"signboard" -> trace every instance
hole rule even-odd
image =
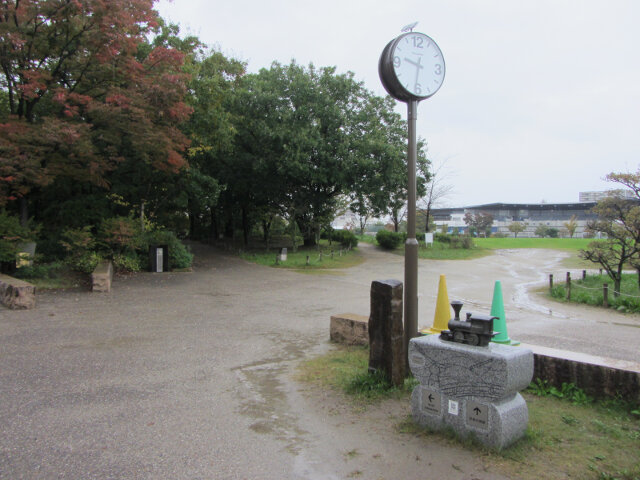
[[[422,388],[422,407],[423,411],[437,415],[441,415],[441,394],[435,390],[431,390],[426,388]]]
[[[488,411],[489,409],[487,405],[472,401],[468,401],[466,405],[466,421],[468,426],[478,428],[484,430],[488,430]]]
[[[429,232],[425,233],[425,244],[428,245],[433,244],[434,242],[434,237],[433,232]]]

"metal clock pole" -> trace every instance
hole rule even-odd
[[[390,41],[384,48],[379,60],[378,68],[381,81],[385,89],[393,98],[408,103],[408,172],[407,239],[405,245],[404,319],[404,341],[406,366],[408,366],[408,348],[411,338],[418,336],[418,296],[417,292],[418,274],[418,242],[416,238],[417,142],[416,130],[418,102],[430,97],[438,91],[444,79],[445,67],[443,55],[435,41],[423,33],[413,32],[416,22],[401,29],[405,33]]]
[[[407,238],[405,246],[404,325],[405,354],[408,354],[408,347],[410,339],[417,336],[418,314],[418,242],[416,238],[416,180],[417,146],[416,129],[418,100],[411,100],[407,102],[408,108],[408,198],[407,225]]]

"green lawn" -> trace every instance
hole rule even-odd
[[[249,251],[241,253],[241,257],[248,261],[271,267],[293,269],[301,271],[327,270],[332,269],[348,268],[359,264],[364,261],[364,257],[359,253],[357,248],[348,250],[335,242],[330,246],[326,240],[322,240],[319,249],[315,247],[299,247],[297,252],[288,250],[286,261],[276,261],[277,252],[275,250],[267,252],[263,250],[255,251]]]
[[[561,250],[566,250],[578,252],[580,249],[584,249],[594,239],[570,238],[477,238],[473,240],[479,248],[494,249],[534,248],[539,248]]]
[[[525,437],[500,453],[493,451],[467,440],[460,440],[446,433],[435,433],[416,425],[410,415],[396,425],[398,433],[409,442],[415,437],[434,437],[442,444],[458,445],[471,450],[482,456],[487,471],[525,480],[551,479],[556,480],[571,478],[593,480],[640,480],[640,413],[636,406],[617,401],[594,401],[572,385],[547,391],[538,384],[533,384],[523,395],[528,404],[529,422]],[[303,361],[299,367],[297,379],[337,393],[336,401],[351,402],[355,411],[366,412],[366,405],[394,398],[406,401],[409,409],[409,396],[416,383],[415,379],[407,379],[403,388],[395,388],[368,372],[368,348],[338,346],[326,354]],[[363,414],[361,422],[368,422]]]

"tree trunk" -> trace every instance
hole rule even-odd
[[[26,198],[25,197],[21,197],[19,202],[20,216],[20,223],[22,227],[27,227],[28,222],[29,218],[28,209],[28,203]]]
[[[294,253],[297,252],[296,230],[296,222],[295,215],[291,214],[293,215],[290,215],[290,231],[292,247],[292,250]]]
[[[244,247],[248,247],[249,243],[250,227],[246,207],[243,206],[241,210],[242,221],[243,237]]]
[[[212,242],[215,242],[217,240],[218,236],[217,220],[217,216],[214,208],[211,208],[210,213],[210,218],[211,222],[210,227],[210,235],[212,238]]]
[[[620,296],[621,284],[621,276],[616,276],[616,278],[614,278],[614,297],[617,298]]]
[[[268,221],[265,219],[262,220],[263,234],[263,239],[265,246],[266,250],[268,251],[270,247],[270,229],[273,218],[272,216]]]

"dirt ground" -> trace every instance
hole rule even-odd
[[[503,477],[485,468],[482,458],[461,448],[396,432],[396,424],[410,412],[410,405],[391,401],[359,413],[338,403],[334,394],[294,382],[296,364],[329,348],[329,315],[350,312],[368,315],[371,280],[403,277],[403,258],[363,245],[360,249],[367,259],[362,265],[331,275],[310,275],[254,265],[204,246],[192,245],[196,258],[192,273],[144,274],[117,279],[108,295],[81,291],[38,293],[37,308],[27,311],[0,310],[0,479],[94,478],[99,479],[347,479],[497,479]],[[509,336],[522,342],[639,362],[640,317],[547,302],[527,290],[538,281],[543,285],[550,272],[564,279],[559,263],[563,254],[539,250],[513,250],[476,260],[460,262],[421,261],[419,277],[420,326],[432,325],[439,274],[446,275],[449,297],[465,301],[464,309],[488,314],[495,280],[502,281]]]

